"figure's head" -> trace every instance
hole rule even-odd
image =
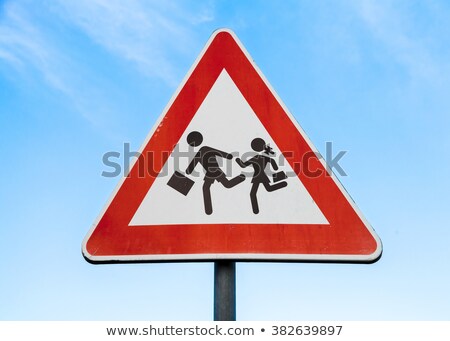
[[[198,146],[202,143],[203,139],[203,137],[201,133],[197,131],[192,131],[194,132],[189,133],[187,137],[187,141],[190,146],[194,147]]]
[[[257,152],[260,152],[264,150],[266,144],[264,140],[261,138],[256,138],[252,140],[251,145],[252,149]]]

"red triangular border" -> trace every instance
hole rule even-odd
[[[119,185],[115,193],[83,242],[83,254],[89,261],[149,261],[233,259],[258,260],[337,261],[375,261],[381,254],[381,242],[336,178],[327,172],[323,163],[315,157],[309,159],[309,169],[320,170],[323,174],[318,177],[308,177],[301,170],[302,155],[317,151],[268,84],[234,34],[228,30],[219,30],[214,33],[183,85],[175,95],[153,132],[142,148],[141,154],[128,175]],[[223,69],[225,69],[273,139],[331,225],[260,224],[236,224],[129,226],[130,221],[139,206],[196,112]],[[142,171],[147,175],[143,178]]]

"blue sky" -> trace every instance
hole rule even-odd
[[[382,240],[384,249],[382,260],[372,265],[353,264],[241,263],[237,265],[237,319],[245,320],[450,320],[450,233],[448,215],[450,129],[450,4],[445,1],[132,1],[41,1],[38,6],[30,1],[0,1],[0,127],[1,131],[0,206],[0,320],[212,320],[213,263],[90,265],[81,256],[81,242],[119,180],[102,177],[104,152],[121,151],[126,141],[137,150],[213,31],[221,26],[233,29],[256,63],[319,150],[324,154],[327,140],[333,142],[333,149],[348,151],[340,163],[348,175],[339,178]]]

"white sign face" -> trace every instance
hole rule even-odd
[[[129,225],[216,224],[230,223],[235,224],[243,223],[328,224],[326,219],[306,189],[283,156],[274,142],[226,71],[223,70],[189,125],[178,144],[178,148],[171,155],[142,202]],[[251,149],[251,141],[255,138],[261,138],[272,147],[275,154],[274,158],[280,169],[290,176],[286,180],[287,186],[271,192],[266,191],[262,186],[258,191],[259,214],[253,214],[250,196],[252,184],[251,180],[254,170],[240,167],[235,160],[223,160],[222,170],[226,173],[228,178],[233,178],[242,173],[246,173],[248,180],[232,188],[226,188],[216,181],[211,187],[213,214],[205,215],[202,187],[205,171],[199,163],[196,167],[197,175],[189,177],[196,181],[186,197],[167,185],[170,176],[177,170],[184,173],[197,149],[188,147],[187,136],[191,131],[199,131],[203,136],[203,144],[248,160],[257,153]],[[271,171],[268,165],[265,170],[269,175]]]

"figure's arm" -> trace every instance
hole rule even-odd
[[[232,159],[233,157],[233,155],[217,149],[208,147],[208,153],[213,153],[224,158],[228,159]]]
[[[195,167],[200,160],[201,159],[200,152],[197,152],[197,153],[192,160],[186,170],[186,174],[191,174],[194,170]]]
[[[236,158],[236,161],[241,168],[244,168],[250,165],[250,163],[251,165],[250,160],[243,162],[240,158]]]
[[[271,158],[270,161],[272,167],[275,171],[278,170],[278,166],[275,161],[275,160]]]

